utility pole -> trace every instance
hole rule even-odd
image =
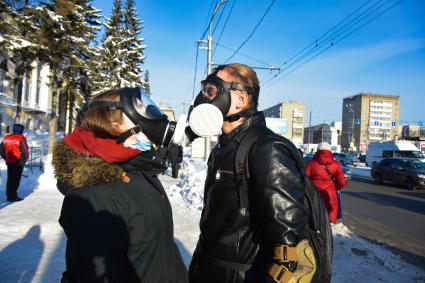
[[[310,111],[309,120],[309,135],[308,142],[310,145],[311,141],[311,132],[312,128],[310,127],[312,127],[311,123],[312,115],[312,111]]]
[[[212,59],[212,30],[213,19],[218,10],[222,4],[226,2],[228,0],[221,0],[216,6],[211,16],[209,24],[209,28],[207,40],[207,74],[209,75],[212,71],[212,64],[213,66]],[[205,138],[205,149],[204,158],[206,161],[211,150],[211,136],[210,138],[209,136]]]

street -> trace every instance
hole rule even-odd
[[[351,229],[354,233],[373,242],[383,244],[389,247],[394,253],[399,255],[405,260],[410,263],[425,269],[425,190],[409,191],[402,187],[386,183],[382,185],[376,185],[370,177],[353,176],[352,180],[343,191],[342,197],[343,217],[342,222]]]

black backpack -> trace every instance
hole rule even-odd
[[[305,207],[309,214],[309,224],[306,235],[310,244],[314,251],[317,265],[317,269],[313,278],[312,282],[325,283],[331,281],[332,269],[333,237],[327,212],[325,208],[321,197],[317,189],[308,176],[305,175],[304,168],[299,156],[298,151],[292,143],[286,139],[279,136],[295,161],[299,170],[302,174],[305,188],[304,195],[305,195],[304,202]],[[246,210],[249,206],[248,201],[248,193],[250,176],[248,160],[250,149],[260,136],[259,128],[255,127],[248,132],[242,139],[237,150],[235,160],[235,169],[239,190],[240,207]]]

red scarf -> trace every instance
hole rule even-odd
[[[140,154],[141,151],[132,148],[126,147],[122,144],[117,144],[114,139],[107,139],[99,138],[95,137],[93,133],[89,131],[85,130],[81,128],[75,128],[73,132],[64,138],[64,142],[75,151],[79,153],[84,154],[96,156],[109,163],[124,162]]]

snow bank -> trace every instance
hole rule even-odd
[[[170,198],[181,206],[189,207],[187,208],[191,209],[201,211],[203,204],[203,188],[206,176],[207,165],[205,161],[192,159],[185,159],[182,163],[182,167],[180,171],[180,178],[176,184],[169,187],[170,188],[166,191]]]

